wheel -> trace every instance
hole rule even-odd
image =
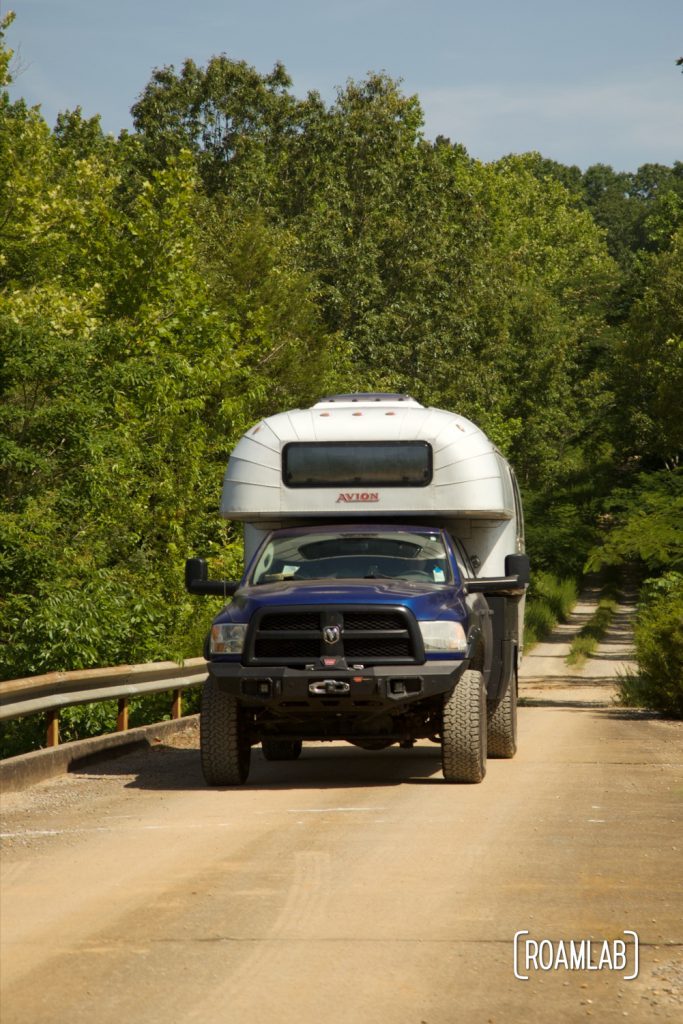
[[[482,673],[469,669],[464,672],[451,694],[444,699],[441,735],[443,777],[447,782],[478,783],[482,781],[486,772],[487,743],[486,724],[486,695]]]
[[[514,675],[509,684],[506,693],[502,700],[489,718],[487,732],[488,755],[495,758],[511,758],[515,755],[517,748],[517,679]]]
[[[203,688],[200,717],[200,747],[202,771],[207,785],[220,786],[242,785],[248,777],[251,754],[250,740],[246,715],[234,696],[220,689],[215,678],[210,674]]]
[[[296,740],[292,741],[279,739],[274,737],[264,737],[261,742],[264,758],[269,761],[281,761],[296,760],[300,755],[302,751],[302,740]]]

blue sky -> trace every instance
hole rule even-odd
[[[40,106],[51,125],[58,111],[80,105],[87,116],[100,112],[104,129],[115,133],[130,125],[129,109],[156,66],[180,65],[187,56],[201,64],[218,52],[247,61],[263,73],[282,60],[293,80],[293,91],[301,96],[313,88],[332,101],[336,87],[379,69],[402,81],[404,92],[418,94],[424,111],[426,137],[442,134],[465,145],[472,156],[485,160],[534,149],[556,160],[585,167],[601,161],[621,170],[634,170],[643,163],[683,161],[683,76],[674,61],[683,54],[683,0],[492,0],[288,0],[15,0],[14,4],[0,0],[0,10],[17,12],[7,41],[16,52],[14,94]]]

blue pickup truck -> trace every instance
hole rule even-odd
[[[521,657],[524,595],[529,576],[519,495],[511,468],[481,431],[461,416],[422,407],[405,395],[334,395],[313,407],[268,418],[249,430],[232,453],[224,481],[221,509],[226,518],[245,522],[246,571],[239,582],[209,579],[205,560],[191,557],[186,564],[186,586],[191,593],[222,595],[227,603],[213,621],[205,652],[209,668],[201,709],[201,757],[208,785],[240,785],[248,779],[252,747],[258,743],[270,761],[297,759],[306,741],[345,741],[373,751],[395,744],[407,748],[424,739],[440,744],[445,781],[477,783],[485,777],[487,756],[512,757],[516,749],[517,668]]]

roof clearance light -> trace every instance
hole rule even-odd
[[[355,416],[361,416],[364,414],[361,412],[353,412],[352,415]]]

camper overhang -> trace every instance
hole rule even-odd
[[[341,396],[322,401],[310,409],[290,411],[270,417],[253,426],[238,443],[230,458],[223,482],[221,513],[226,519],[259,522],[296,518],[381,517],[401,515],[459,518],[498,521],[514,518],[514,498],[506,462],[486,435],[465,417],[422,406],[406,396]]]

